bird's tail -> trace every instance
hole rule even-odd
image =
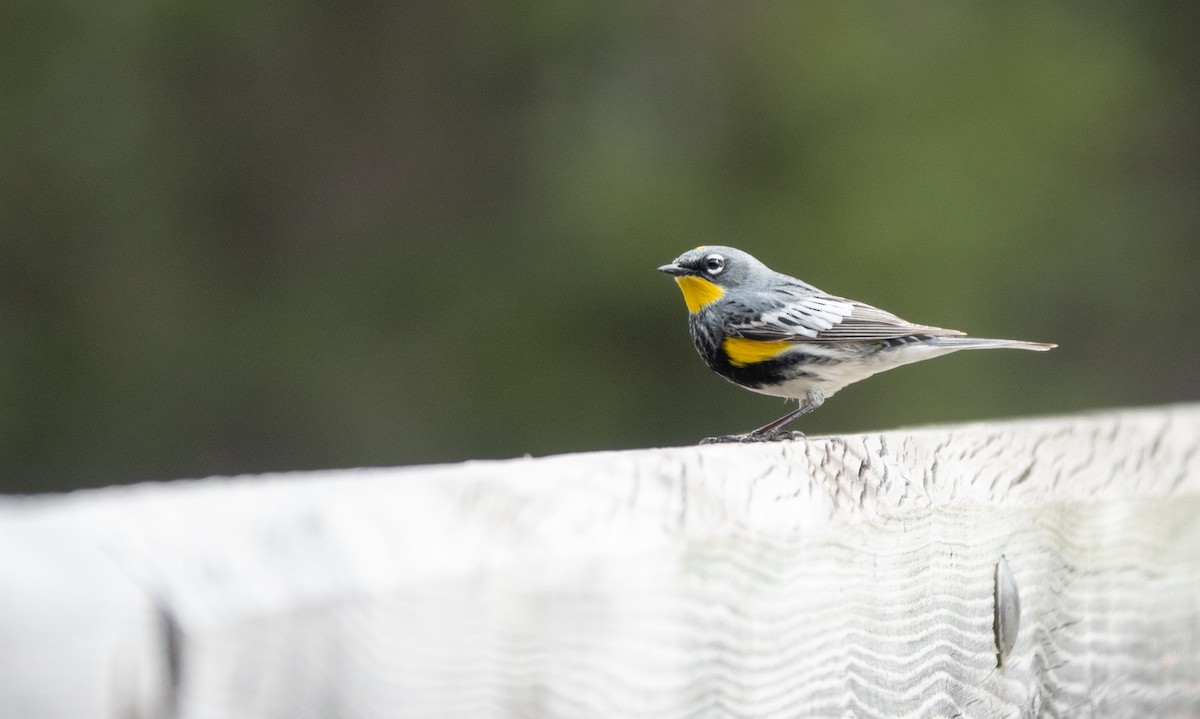
[[[1007,348],[1037,351],[1047,351],[1056,347],[1057,344],[998,339],[990,339],[961,336],[939,336],[928,339],[927,344],[948,349],[976,349]]]

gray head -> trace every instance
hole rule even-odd
[[[763,287],[774,274],[767,266],[746,252],[728,246],[701,246],[682,254],[671,263],[657,269],[678,278],[693,277],[705,280],[724,288],[740,287],[745,288]]]

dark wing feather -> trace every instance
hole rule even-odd
[[[797,342],[838,341],[877,341],[917,335],[962,336],[964,332],[911,323],[885,311],[863,303],[820,293],[787,296],[777,292],[763,293],[765,308],[754,315],[733,323],[727,330],[733,335],[757,340],[783,340]]]

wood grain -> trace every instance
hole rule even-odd
[[[834,437],[765,445],[687,447],[441,466],[290,474],[154,484],[0,503],[0,717],[187,717],[794,717],[1055,716],[1169,717],[1200,716],[1200,405]],[[1020,593],[1019,632],[1001,668],[994,633],[996,565],[1003,554]]]

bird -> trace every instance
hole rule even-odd
[[[972,337],[961,331],[913,323],[868,304],[830,294],[792,276],[776,272],[748,253],[728,246],[700,246],[657,268],[675,279],[689,312],[688,325],[693,345],[709,367],[730,382],[754,392],[799,401],[799,407],[776,420],[750,432],[705,438],[701,443],[752,442],[803,438],[803,433],[782,431],[787,425],[813,411],[842,388],[885,370],[967,349],[1006,348],[1045,351],[1055,348],[1056,344]]]

